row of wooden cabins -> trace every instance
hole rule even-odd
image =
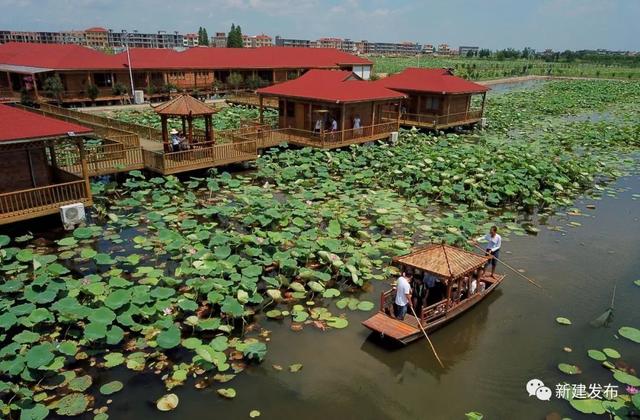
[[[477,123],[482,116],[486,88],[456,77],[446,70],[427,70],[411,69],[382,81],[367,82],[351,71],[310,69],[295,79],[257,90],[261,121],[230,132],[213,132],[212,117],[214,109],[188,95],[181,95],[155,108],[161,119],[161,130],[43,103],[36,108],[1,106],[3,126],[13,125],[2,140],[3,170],[22,174],[13,180],[6,177],[0,182],[0,224],[57,212],[59,207],[70,202],[92,204],[88,177],[145,168],[164,175],[254,160],[258,157],[259,150],[284,143],[329,149],[393,137],[401,125],[413,125],[437,129]],[[173,118],[181,119],[187,147],[176,150],[171,147],[168,121]],[[264,100],[276,101],[279,111],[278,127],[269,127],[262,122]],[[195,118],[205,119],[204,130],[196,130],[193,124]],[[482,95],[482,100],[473,107],[472,95]],[[28,131],[27,126],[42,128],[42,133]],[[29,121],[15,125],[13,121]]]
[[[53,101],[76,105],[93,103],[106,104],[119,102],[123,96],[121,89],[126,90],[131,96],[131,86],[135,90],[144,90],[148,99],[157,100],[169,97],[171,91],[194,94],[212,94],[249,87],[257,87],[286,81],[299,76],[310,69],[330,69],[351,71],[366,79],[371,75],[372,64],[369,60],[333,49],[313,48],[265,47],[252,49],[204,48],[193,48],[185,50],[131,48],[128,53],[108,54],[78,45],[13,43],[0,44],[0,98],[17,100],[25,94],[37,102]],[[59,76],[64,89],[55,96],[45,89],[45,81],[52,76]],[[228,83],[231,73],[241,74],[243,82],[238,86]],[[97,97],[93,99],[89,96],[90,86],[97,88]]]

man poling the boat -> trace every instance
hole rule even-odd
[[[498,260],[500,252],[501,244],[501,236],[497,233],[498,229],[495,225],[490,228],[490,232],[483,238],[487,241],[485,248],[485,253],[492,258],[486,263],[482,269],[481,273],[480,278],[484,277],[485,272],[487,267],[491,265],[491,272],[490,277],[495,279],[495,270]]]

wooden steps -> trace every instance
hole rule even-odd
[[[379,312],[362,323],[362,324],[373,331],[392,338],[396,340],[404,343],[408,338],[420,333],[418,326],[414,327],[405,322],[392,318],[381,312]],[[407,315],[407,319],[414,318],[408,315]]]

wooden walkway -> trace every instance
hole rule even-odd
[[[48,116],[80,124],[93,129],[94,133],[106,141],[102,145],[87,147],[89,175],[94,176],[110,174],[144,168],[163,175],[167,175],[243,162],[257,160],[258,150],[256,141],[239,140],[231,144],[224,143],[203,147],[194,144],[193,149],[177,152],[164,152],[161,130],[150,127],[124,122],[109,118],[42,103],[39,109],[24,107],[25,109]],[[77,175],[81,169],[78,158],[71,156],[65,161],[60,163],[60,167]],[[251,132],[258,128],[250,127]],[[198,135],[200,131],[196,130],[194,134]]]
[[[309,131],[291,128],[283,129],[263,129],[251,132],[236,133],[233,137],[233,141],[246,141],[251,140],[256,141],[258,149],[262,149],[279,145],[284,143],[304,147],[311,147],[324,149],[328,150],[360,144],[378,140],[389,139],[392,133],[398,131],[398,120],[391,122],[387,122],[370,126],[366,126],[359,129],[351,129],[342,131],[332,132],[316,133]]]
[[[234,105],[239,105],[255,107],[260,107],[259,97],[254,93],[241,93],[239,94],[235,94],[229,95],[225,97],[225,101],[229,104]],[[277,98],[265,97],[263,100],[263,107],[277,110],[279,106],[279,102]]]

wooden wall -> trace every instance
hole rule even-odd
[[[49,185],[52,181],[52,175],[47,160],[44,147],[38,148],[11,150],[0,150],[0,159],[3,163],[0,167],[0,193],[3,193]],[[33,170],[33,179],[29,163],[29,154],[31,158],[31,163]]]

